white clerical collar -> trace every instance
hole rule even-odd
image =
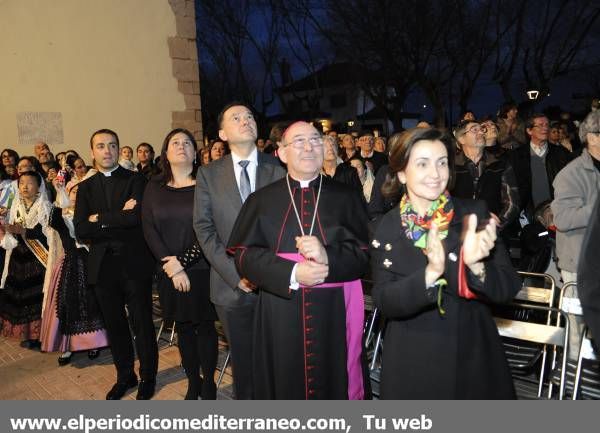
[[[300,183],[301,188],[308,188],[311,182],[315,180],[319,175],[318,173],[315,177],[309,180],[298,180],[294,178],[291,175],[290,177]]]
[[[232,160],[235,168],[237,166],[240,161],[245,160],[249,161],[256,166],[258,165],[258,154],[257,149],[255,146],[254,148],[249,155],[245,158],[243,158],[239,156],[233,151],[231,152]]]
[[[110,177],[111,176],[113,172],[119,168],[119,167],[118,163],[115,167],[108,171],[104,171],[100,170],[98,171],[101,173],[106,177]]]

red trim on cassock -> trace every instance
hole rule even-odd
[[[239,267],[242,271],[243,274],[243,259],[245,252],[246,254],[247,249],[245,248],[243,248],[243,249],[239,256]]]
[[[245,246],[237,245],[239,246],[234,246],[226,248],[226,251],[228,255],[234,256],[236,252],[237,249],[247,249],[247,247]]]
[[[243,246],[234,246],[226,249],[227,254],[233,256],[234,256],[234,260],[236,260],[235,255],[236,255],[236,251],[241,249],[242,251],[241,255],[243,255],[247,249],[247,247]],[[239,263],[239,264],[241,268],[241,259]]]
[[[303,343],[304,359],[305,391],[305,399],[308,400],[308,395],[309,395],[307,375],[308,371],[307,367],[308,363],[308,356],[306,348],[307,347],[306,342],[306,331],[305,333],[306,326],[305,301],[304,290],[300,289],[302,298],[302,313]]]
[[[323,246],[327,246],[328,244],[326,236],[321,224],[320,219],[320,218],[317,207],[316,208],[317,203],[317,199],[315,195],[314,189],[311,189],[313,195],[313,199],[315,207],[314,212],[316,212],[316,217],[323,243]]]
[[[290,210],[291,212],[292,202],[289,203],[288,209],[285,215],[281,226],[275,251],[279,253],[280,247],[280,245],[285,225],[289,216]],[[295,187],[292,192],[292,196],[291,201],[292,199],[293,201],[296,190],[296,188]]]
[[[301,226],[306,226],[306,224],[304,222],[304,188],[301,188],[301,195],[300,199],[301,209],[300,213],[301,217]]]

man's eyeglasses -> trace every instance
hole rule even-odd
[[[307,143],[313,148],[318,148],[323,146],[323,137],[312,137],[308,138],[304,137],[297,137],[290,141],[290,145],[295,149],[304,149]]]
[[[470,132],[471,133],[476,134],[483,133],[487,132],[487,129],[485,125],[475,125],[470,128],[465,130],[465,134]]]

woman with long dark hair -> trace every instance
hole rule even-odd
[[[192,226],[195,180],[198,163],[196,159],[196,142],[192,134],[184,129],[174,129],[165,138],[161,153],[162,176],[151,180],[146,188],[142,205],[142,220],[145,237],[154,255],[161,263],[158,273],[158,290],[164,320],[175,321],[182,363],[188,379],[187,399],[216,399],[216,386],[214,380],[217,358],[217,336],[214,324],[216,314],[209,298],[209,268],[198,243]],[[203,379],[199,376],[202,369]]]
[[[373,297],[376,305],[387,319],[381,381],[381,399],[503,399],[515,397],[511,377],[497,329],[487,303],[510,301],[520,288],[520,281],[501,242],[496,243],[496,223],[490,217],[484,202],[451,197],[446,189],[451,179],[454,150],[452,137],[434,128],[411,130],[407,138],[390,154],[390,175],[383,188],[385,195],[401,197],[400,202],[382,218],[372,242]]]
[[[9,178],[14,180],[18,178],[16,167],[19,160],[19,156],[17,152],[12,149],[4,149],[0,154],[2,166],[1,169]]]

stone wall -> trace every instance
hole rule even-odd
[[[200,84],[196,38],[195,9],[194,0],[168,0],[176,19],[176,36],[168,38],[169,54],[172,60],[173,70],[173,75],[178,82],[179,92],[184,96],[185,110],[172,112],[172,128],[185,128],[192,132],[198,143],[202,143],[202,127],[200,93]]]

